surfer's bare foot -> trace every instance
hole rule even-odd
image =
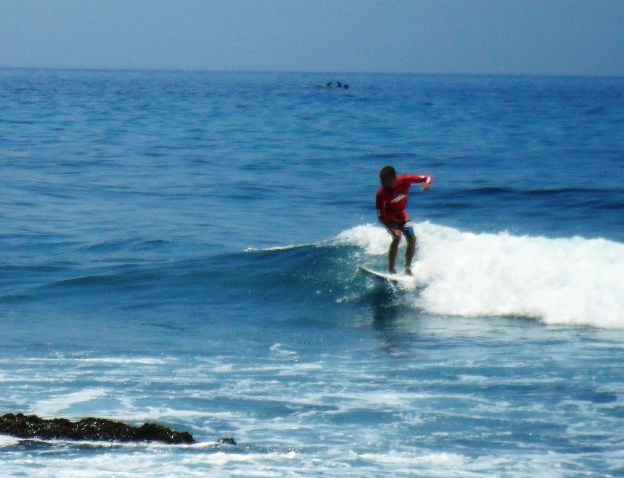
[[[405,275],[409,276],[413,276],[412,270],[410,268],[406,268],[405,271]]]
[[[396,269],[392,268],[389,268],[389,273],[392,274],[396,274]]]

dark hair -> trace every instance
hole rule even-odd
[[[381,169],[379,175],[381,179],[388,177],[391,178],[396,178],[396,172],[393,166],[386,166]]]

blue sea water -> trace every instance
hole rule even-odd
[[[624,476],[624,78],[558,78],[241,73],[26,70],[0,70],[0,413],[19,412],[75,419],[92,415],[139,423],[153,420],[193,434],[199,443],[188,446],[21,441],[0,436],[1,476],[58,477],[332,476],[513,477]],[[434,187],[426,193],[414,186],[409,207],[419,239],[415,284],[395,288],[356,273],[358,264],[383,270],[389,239],[376,220],[374,206],[378,170],[389,163],[402,172],[435,175]],[[336,78],[350,85],[349,90],[315,88]],[[222,435],[236,438],[236,447],[215,442]]]

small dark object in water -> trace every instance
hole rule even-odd
[[[109,441],[130,442],[153,441],[171,444],[191,444],[196,442],[189,432],[177,432],[159,424],[147,423],[137,427],[105,419],[89,417],[76,422],[72,422],[66,419],[44,419],[34,415],[27,416],[19,413],[17,414],[6,414],[0,417],[0,433],[22,438],[59,439],[96,441]]]
[[[237,444],[234,438],[230,437],[224,437],[217,440],[217,442],[221,444],[234,445],[236,445]]]

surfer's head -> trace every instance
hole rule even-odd
[[[382,187],[393,189],[396,185],[396,177],[397,177],[395,169],[391,166],[386,166],[382,168],[379,174]]]

